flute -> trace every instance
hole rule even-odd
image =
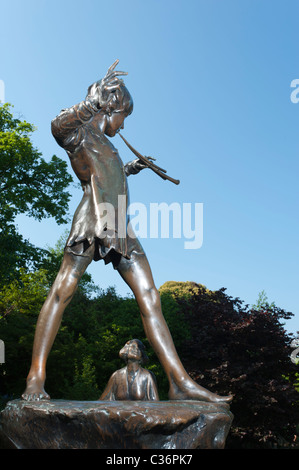
[[[179,180],[172,178],[166,174],[167,172],[166,170],[156,165],[151,161],[147,158],[139,153],[137,150],[132,147],[126,139],[122,136],[120,132],[117,133],[119,134],[122,139],[131,151],[149,168],[153,171],[164,180],[168,180],[172,182],[177,185],[180,184],[180,180]]]

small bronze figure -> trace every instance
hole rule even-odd
[[[70,234],[66,244],[63,261],[55,281],[41,310],[37,323],[33,348],[32,363],[27,379],[27,387],[22,397],[26,400],[50,399],[44,388],[46,373],[46,362],[59,328],[64,310],[73,297],[81,277],[92,260],[104,260],[106,264],[111,262],[133,292],[139,307],[146,335],[165,371],[169,381],[169,398],[175,400],[202,400],[212,402],[231,402],[232,396],[222,397],[205,389],[192,380],[185,370],[178,356],[170,333],[162,313],[159,293],[154,283],[148,260],[138,239],[129,230],[127,214],[128,196],[127,176],[138,172],[147,166],[138,159],[124,166],[117,150],[106,136],[113,137],[123,128],[124,121],[133,111],[133,99],[119,76],[128,74],[114,70],[118,60],[108,70],[106,76],[89,87],[86,99],[68,109],[64,109],[52,122],[52,132],[58,144],[65,149],[69,157],[74,171],[82,184],[83,196],[74,216]]]
[[[134,339],[127,342],[118,354],[126,363],[127,366],[114,372],[109,380],[105,389],[100,398],[100,400],[114,401],[115,400],[130,400],[157,401],[159,398],[155,376],[149,371],[140,366],[148,361],[148,360],[143,343],[139,339]]]

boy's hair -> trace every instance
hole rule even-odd
[[[124,111],[127,115],[127,116],[131,114],[133,110],[133,100],[128,90],[124,84],[121,80],[120,88],[113,91],[105,91],[103,94],[103,99],[107,102],[109,102],[109,106],[101,108],[104,112],[108,114],[120,112]],[[92,90],[96,84],[92,84],[88,89],[87,93],[87,97],[90,97]]]
[[[120,88],[112,92],[111,91],[107,97],[108,98],[110,98],[109,103],[110,101],[109,107],[104,111],[112,113],[125,111],[124,112],[128,115],[132,114],[133,109],[133,100],[128,90],[125,86],[126,85],[121,84]]]

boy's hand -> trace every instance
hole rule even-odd
[[[134,160],[125,164],[125,172],[127,176],[131,175],[132,174],[137,174],[142,170],[146,168],[148,168],[148,166],[139,159],[138,158]],[[155,160],[154,158],[148,157],[147,158],[151,160]]]
[[[118,89],[124,84],[122,80],[117,77],[120,75],[127,75],[127,72],[115,71],[114,70],[116,66],[119,62],[117,59],[109,68],[104,78],[96,82],[89,87],[87,97],[97,108],[109,109],[114,97],[113,93]]]

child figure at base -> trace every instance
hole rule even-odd
[[[126,366],[114,372],[110,378],[107,385],[100,398],[100,400],[107,401],[137,400],[138,401],[157,401],[159,398],[155,376],[151,371],[144,369],[141,365],[147,362],[148,360],[143,343],[139,339],[134,339],[127,342],[124,347],[120,350],[119,355],[125,362]]]

